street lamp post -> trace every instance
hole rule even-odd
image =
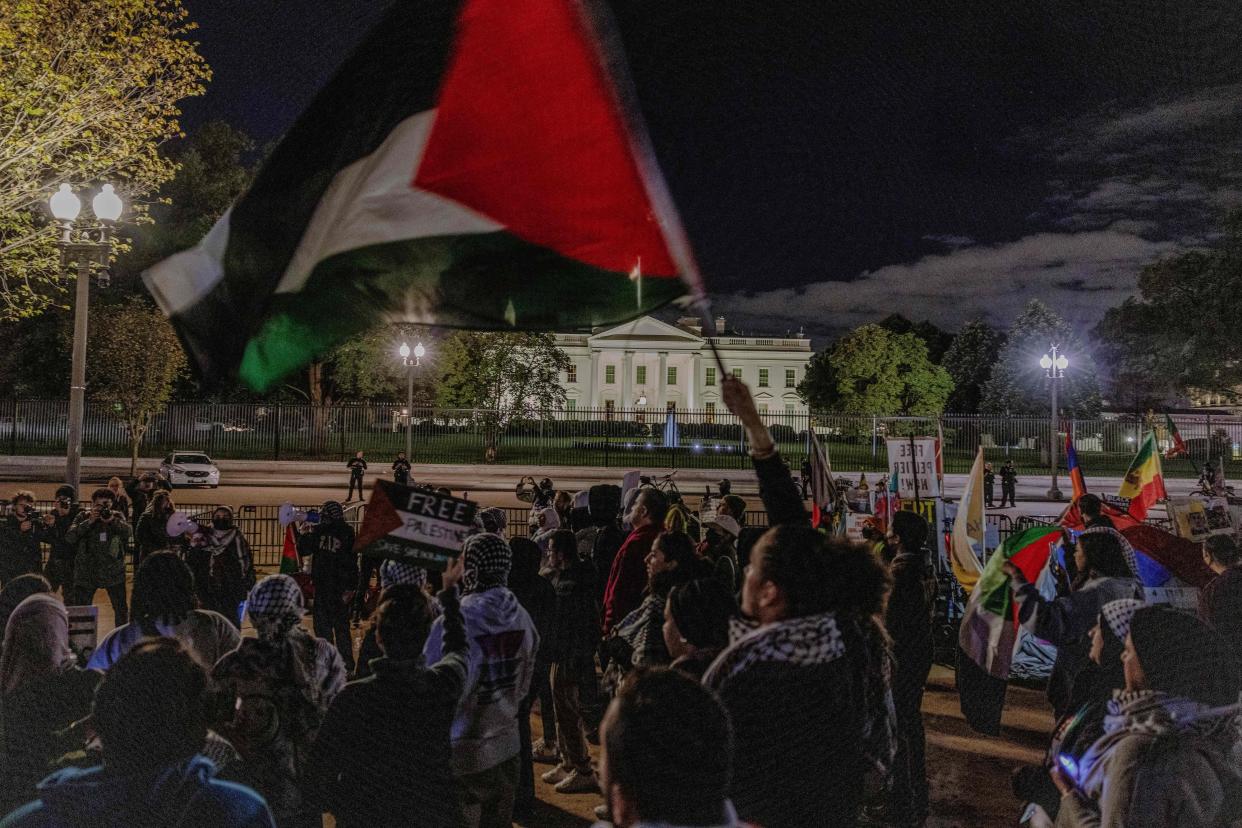
[[[1063,500],[1063,495],[1058,486],[1057,454],[1059,433],[1058,416],[1058,381],[1064,378],[1064,371],[1068,366],[1068,359],[1060,353],[1058,344],[1052,344],[1049,352],[1040,359],[1039,364],[1045,371],[1045,375],[1049,379],[1051,400],[1049,457],[1051,477],[1051,486],[1046,495],[1053,501]]]
[[[407,398],[406,421],[406,459],[412,463],[412,429],[414,374],[415,370],[421,366],[421,360],[426,354],[426,349],[420,341],[412,351],[407,342],[402,344],[399,349],[399,353],[403,361],[403,365],[407,367]],[[412,353],[414,359],[410,359]]]
[[[61,233],[58,243],[61,255],[61,267],[66,270],[71,263],[77,264],[77,281],[75,292],[74,324],[65,482],[78,490],[80,481],[85,395],[85,377],[89,306],[89,278],[92,264],[107,266],[112,248],[111,228],[121,214],[124,205],[111,184],[105,184],[91,202],[95,223],[76,225],[82,204],[68,184],[61,184],[59,190],[49,200],[50,211],[60,226]],[[99,277],[100,287],[107,287],[108,280],[106,269]]]

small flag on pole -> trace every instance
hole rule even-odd
[[[1176,424],[1168,413],[1166,413],[1166,426],[1171,444],[1164,454],[1166,459],[1174,459],[1180,457],[1189,457],[1188,449],[1178,429]]]
[[[983,463],[984,464],[982,445],[978,451],[960,501],[952,531],[950,550],[950,561],[954,576],[969,596],[979,579],[982,569],[980,562],[984,549]]]
[[[811,458],[812,525],[817,528],[831,521],[838,495],[827,452],[812,427],[809,432]]]
[[[1129,513],[1138,521],[1144,520],[1150,507],[1161,500],[1167,499],[1163,478],[1160,455],[1157,449],[1154,431],[1148,431],[1140,444],[1137,452],[1128,469],[1118,492],[1119,496],[1130,499]]]
[[[279,574],[293,575],[301,572],[300,561],[297,551],[294,527],[290,522],[285,528]]]

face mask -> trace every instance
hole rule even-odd
[[[212,524],[215,529],[220,530],[226,530],[232,527],[232,520],[229,518],[213,518]]]

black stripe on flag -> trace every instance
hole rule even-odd
[[[247,342],[259,329],[270,307],[273,292],[285,271],[324,192],[340,170],[375,151],[400,121],[434,107],[451,49],[461,3],[456,0],[402,0],[394,4],[279,143],[246,194],[232,207],[223,279],[202,299],[173,319],[189,353],[196,357],[202,377],[218,379],[232,372],[241,361]]]

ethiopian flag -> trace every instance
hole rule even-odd
[[[194,249],[173,256],[145,273],[147,286],[175,326],[203,377],[217,381],[238,373],[253,389],[266,389],[333,346],[383,320],[477,329],[572,331],[634,319],[682,295],[703,296],[685,237],[631,96],[624,61],[601,3],[589,0],[426,0],[395,3],[275,149],[250,188]]]
[[[1028,581],[1035,583],[1061,533],[1060,527],[1037,526],[1011,536],[1005,540],[987,562],[975,588],[970,595],[959,631],[959,648],[957,674],[960,707],[968,724],[977,731],[992,735],[998,735],[1011,662],[1017,643],[1018,624],[1008,576],[1003,571],[1003,564],[1010,561],[1021,570]]]
[[[1161,462],[1154,431],[1148,431],[1126,473],[1118,492],[1119,496],[1129,498],[1130,502],[1129,512],[1136,520],[1143,521],[1150,506],[1167,497],[1163,481]]]

